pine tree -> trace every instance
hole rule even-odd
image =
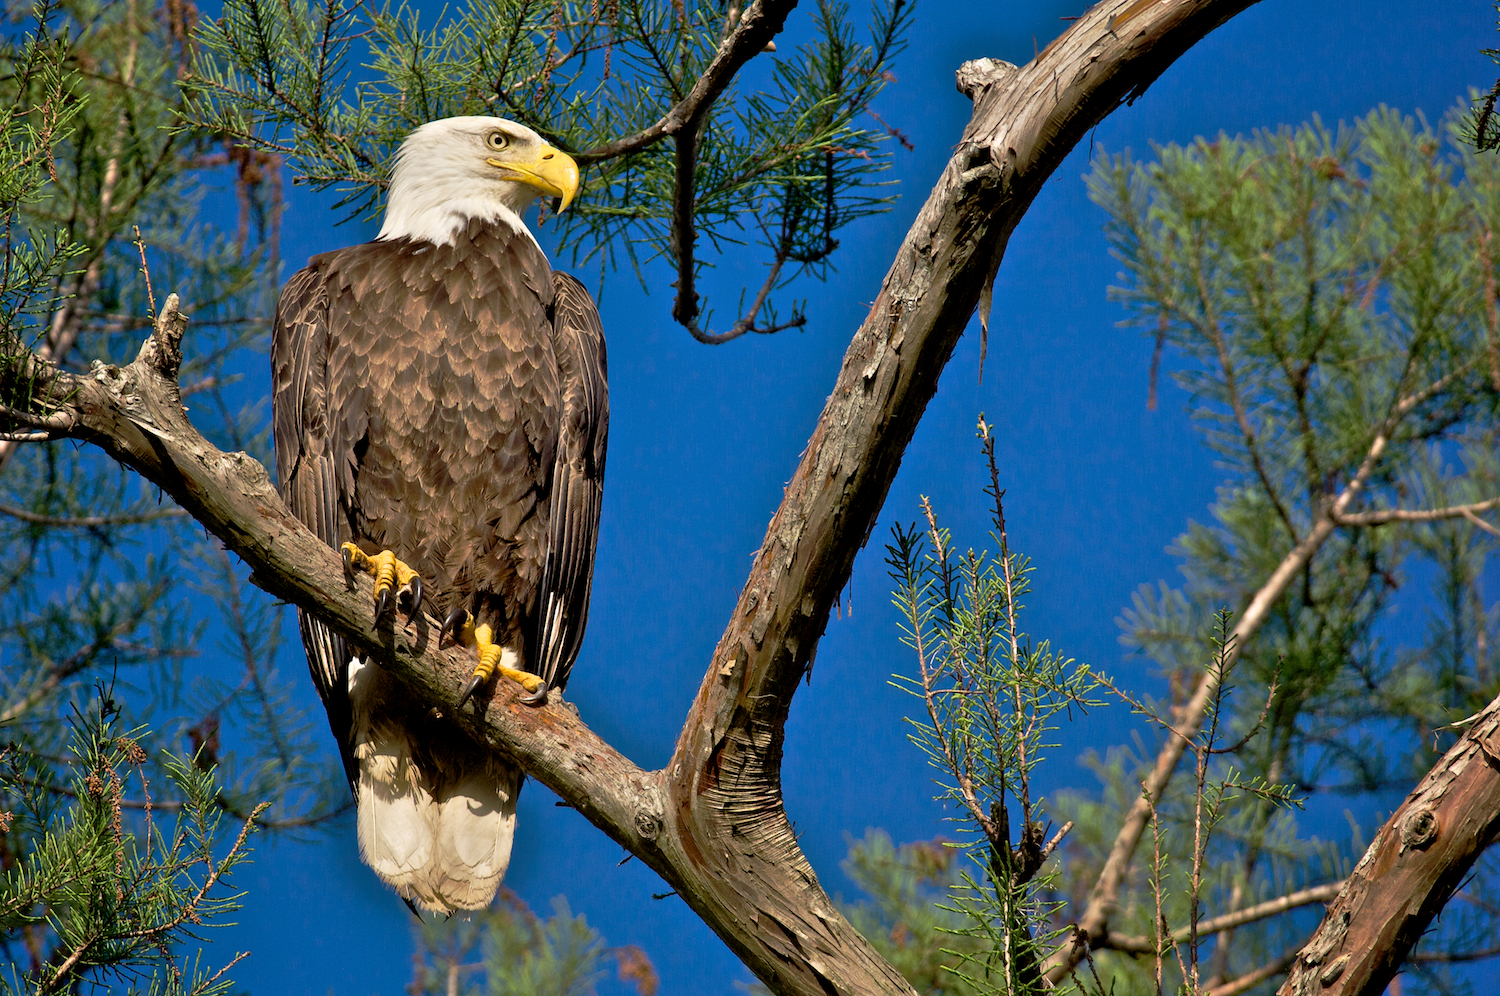
[[[194,903],[187,874],[195,863],[224,872],[244,854],[242,831],[256,812],[261,826],[317,826],[347,807],[347,791],[312,745],[320,725],[297,713],[272,666],[280,639],[279,614],[261,598],[246,596],[245,571],[156,490],[93,449],[50,439],[44,416],[0,437],[0,747],[8,765],[0,793],[7,900],[3,928],[13,989],[73,987],[79,979],[153,977],[162,991],[222,992],[229,981],[180,964],[181,945],[205,922],[233,908],[220,883]],[[180,80],[194,60],[196,8],[174,0],[158,5],[129,2],[43,3],[0,43],[0,104],[8,110],[0,152],[0,259],[0,361],[9,413],[19,401],[12,376],[36,356],[70,370],[133,358],[165,288],[192,284],[198,329],[183,363],[183,390],[206,432],[227,446],[268,455],[263,413],[238,384],[245,354],[264,348],[280,210],[279,163],[184,122]],[[221,232],[201,219],[211,182],[231,180],[240,217],[238,231]],[[128,975],[99,975],[110,964]]]
[[[1228,658],[1239,691],[1217,717],[1227,742],[1261,729],[1236,756],[1214,759],[1211,777],[1293,786],[1300,798],[1343,798],[1364,816],[1352,839],[1337,848],[1310,838],[1277,797],[1243,791],[1207,850],[1204,879],[1190,891],[1192,838],[1203,800],[1192,780],[1180,776],[1152,802],[1174,900],[1168,904],[1172,932],[1187,927],[1189,899],[1225,915],[1288,894],[1339,880],[1364,848],[1379,793],[1406,789],[1439,758],[1453,723],[1479,711],[1499,691],[1490,638],[1496,612],[1482,590],[1483,569],[1499,535],[1486,514],[1500,506],[1500,467],[1495,462],[1500,374],[1492,232],[1500,221],[1500,174],[1493,159],[1446,143],[1424,123],[1382,109],[1336,133],[1319,124],[1157,149],[1150,162],[1100,158],[1089,180],[1092,197],[1110,212],[1109,239],[1125,270],[1115,294],[1155,344],[1154,368],[1169,366],[1206,441],[1228,472],[1208,524],[1192,524],[1175,546],[1186,582],[1180,587],[1143,585],[1121,619],[1127,643],[1162,669],[1172,694],[1155,709],[1176,726],[1194,709],[1193,693],[1222,686],[1211,662]],[[1121,750],[1096,765],[1108,788],[1103,798],[1064,797],[1058,811],[1080,823],[1069,856],[1070,900],[1081,910],[1125,813],[1140,797],[1145,759]],[[1273,922],[1219,934],[1197,983],[1210,989],[1280,958],[1307,928],[1299,922]],[[1139,856],[1102,946],[1133,950],[1133,939],[1156,935],[1150,862]],[[1414,958],[1459,958],[1495,929],[1473,910],[1446,919]],[[1414,642],[1381,622],[1395,606],[1428,616],[1426,637]],[[1150,966],[1122,959],[1107,961],[1124,986],[1147,986]]]

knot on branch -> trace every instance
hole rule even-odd
[[[143,343],[136,361],[153,370],[175,385],[182,359],[181,342],[187,326],[187,317],[181,313],[179,296],[173,292],[166,300],[156,320],[152,334]]]
[[[1408,813],[1402,818],[1399,828],[1401,853],[1405,853],[1408,849],[1419,850],[1426,849],[1436,840],[1440,827],[1436,814],[1429,809],[1419,808]]]
[[[662,822],[655,814],[643,810],[635,812],[634,819],[635,828],[641,837],[647,841],[653,841],[658,837],[662,827]]]
[[[964,62],[956,72],[956,81],[957,89],[972,99],[977,99],[983,89],[1008,80],[1019,71],[1014,64],[991,58],[982,58]]]

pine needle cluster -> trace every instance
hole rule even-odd
[[[723,342],[743,334],[803,325],[803,308],[778,320],[770,296],[802,272],[825,273],[844,225],[885,208],[891,199],[879,182],[894,131],[873,114],[872,103],[889,81],[915,6],[908,0],[878,0],[870,13],[869,40],[859,40],[841,0],[818,0],[809,41],[793,50],[734,53],[731,43],[742,13],[739,3],[673,0],[490,0],[429,20],[408,6],[230,0],[219,19],[203,24],[200,51],[188,78],[188,114],[200,125],[254,149],[284,157],[302,182],[339,189],[350,212],[369,215],[379,207],[392,156],[405,134],[426,121],[455,115],[494,114],[525,124],[577,158],[584,171],[583,191],[574,208],[558,219],[557,242],[577,265],[595,259],[605,268],[667,258],[679,272],[674,316],[704,342]],[[705,266],[701,243],[724,255],[756,243],[768,266],[765,284],[729,330],[712,334],[695,285]],[[699,81],[730,58],[753,61],[723,90]]]
[[[647,955],[633,944],[611,949],[581,914],[574,915],[563,897],[554,898],[552,916],[540,917],[513,893],[503,889],[495,906],[471,915],[423,922],[416,930],[417,949],[413,980],[406,991],[414,996],[524,996],[543,993],[559,996],[592,996],[613,962],[619,981],[630,985],[639,996],[656,996],[659,980]]]
[[[939,799],[955,806],[964,838],[958,844],[971,860],[950,888],[944,907],[956,917],[950,929],[975,941],[944,950],[956,960],[947,969],[972,992],[1018,994],[1044,991],[1041,968],[1045,942],[1056,934],[1045,925],[1053,907],[1040,896],[1054,876],[1042,870],[1070,828],[1052,834],[1041,818],[1042,800],[1031,797],[1032,772],[1059,743],[1056,738],[1062,716],[1097,704],[1098,679],[1087,666],[1055,654],[1046,640],[1033,645],[1021,622],[1032,569],[1026,558],[1010,550],[993,439],[982,417],[978,432],[988,461],[996,557],[972,550],[960,554],[925,498],[926,528],[897,526],[886,552],[905,644],[916,653],[917,675],[896,677],[895,683],[923,701],[925,717],[913,719],[910,737],[941,773]]]
[[[12,742],[0,749],[0,940],[11,964],[0,976],[0,994],[75,992],[92,987],[117,987],[164,996],[213,996],[231,991],[226,972],[243,954],[212,971],[199,956],[178,955],[183,943],[205,941],[205,929],[221,924],[241,906],[232,882],[232,870],[249,855],[247,842],[264,803],[230,831],[212,771],[189,757],[162,751],[153,766],[147,750],[153,739],[146,730],[122,728],[120,708],[103,685],[94,700],[73,715],[66,755],[53,758]],[[162,771],[153,796],[152,776]]]

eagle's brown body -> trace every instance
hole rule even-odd
[[[276,455],[284,496],[293,511],[331,547],[353,541],[370,553],[388,549],[417,571],[439,619],[456,607],[467,608],[526,669],[561,689],[577,654],[586,619],[603,477],[608,416],[603,338],[594,304],[576,280],[554,272],[528,233],[506,222],[472,219],[447,245],[407,237],[373,242],[314,257],[286,286],[278,309],[272,348]],[[508,860],[520,774],[411,703],[404,691],[304,612],[300,618],[311,670],[360,806],[360,842],[367,861],[405,896],[437,910],[487,905]]]

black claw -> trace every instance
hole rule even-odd
[[[466,687],[457,704],[457,708],[462,708],[464,704],[479,688],[484,683],[478,675],[474,675],[470,680]]]
[[[540,705],[545,704],[550,688],[544,680],[538,687],[535,692],[529,693],[520,697],[520,701],[524,704],[531,705]]]
[[[409,625],[420,612],[424,594],[421,576],[414,576],[409,583],[410,606],[407,615],[407,622]]]
[[[450,612],[443,622],[440,629],[437,646],[442,647],[444,637],[452,632],[457,640],[457,632],[467,620],[468,616],[467,609],[457,608]]]
[[[381,591],[377,599],[375,618],[375,623],[378,625],[389,613],[393,607],[393,601],[390,596],[391,593],[389,588]]]
[[[341,552],[346,583],[351,590],[354,588],[354,575],[352,549],[346,547],[342,547]]]

